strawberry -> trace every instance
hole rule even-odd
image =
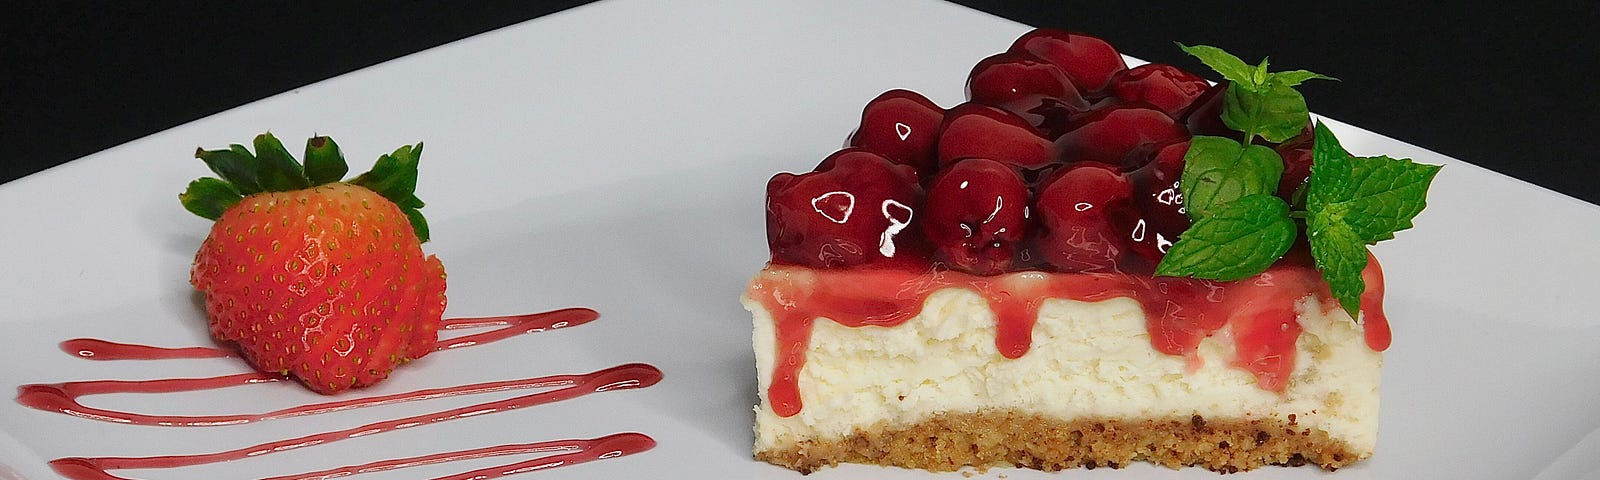
[[[429,233],[414,190],[422,145],[406,146],[379,158],[371,171],[341,183],[348,168],[335,142],[323,136],[308,140],[303,167],[270,133],[254,140],[254,154],[239,144],[225,150],[201,150],[196,153],[220,178],[198,178],[179,198],[185,209],[216,222],[195,256],[190,283],[204,295],[210,333],[221,342],[232,343],[257,370],[294,377],[311,389],[326,395],[379,382],[399,365],[432,352],[445,305],[445,273],[439,259],[420,250]]]

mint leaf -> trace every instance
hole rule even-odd
[[[1314,216],[1322,215],[1346,224],[1361,242],[1368,244],[1392,238],[1394,233],[1413,227],[1412,219],[1426,207],[1426,193],[1440,167],[1415,163],[1408,159],[1395,159],[1384,156],[1372,157],[1351,157],[1324,124],[1318,122],[1315,128],[1312,171],[1307,188],[1307,211]]]
[[[1205,45],[1187,46],[1180,43],[1177,45],[1185,52],[1195,57],[1229,81],[1235,84],[1244,84],[1253,88],[1256,84],[1254,80],[1256,68],[1247,64],[1237,57],[1219,48]]]
[[[1314,79],[1331,80],[1337,81],[1336,78],[1327,76],[1304,70],[1295,70],[1291,71],[1277,72],[1270,75],[1269,82],[1291,87],[1296,86],[1306,81]]]
[[[1199,221],[1214,209],[1246,196],[1276,191],[1284,167],[1281,157],[1272,149],[1258,145],[1245,146],[1225,137],[1197,136],[1191,138],[1190,146],[1184,157],[1185,164],[1179,183],[1184,198],[1187,215],[1193,220]]]
[[[1334,296],[1353,317],[1358,313],[1361,294],[1365,287],[1361,274],[1367,263],[1366,245],[1393,238],[1394,233],[1411,227],[1413,218],[1426,206],[1426,192],[1440,167],[1384,157],[1352,157],[1341,145],[1326,124],[1317,122],[1314,128],[1313,161],[1310,178],[1306,187],[1307,231],[1315,261]]]
[[[226,210],[241,201],[243,197],[230,183],[222,179],[208,177],[204,177],[191,182],[185,192],[179,194],[179,200],[185,209],[201,217],[213,220],[219,219]]]
[[[1171,248],[1158,266],[1156,274],[1167,276],[1187,276],[1225,281],[1238,280],[1264,271],[1287,251],[1294,241],[1297,227],[1289,215],[1288,205],[1280,199],[1270,194],[1256,194],[1243,197],[1230,202],[1193,224]]]
[[[1310,123],[1309,110],[1303,96],[1290,86],[1270,81],[1256,90],[1243,88],[1237,83],[1231,84],[1227,90],[1222,113],[1223,123],[1229,127],[1252,136],[1259,136],[1270,142],[1281,143],[1299,134],[1306,125]]]
[[[1368,260],[1367,249],[1353,230],[1347,225],[1328,215],[1314,215],[1308,219],[1307,234],[1316,266],[1329,286],[1334,297],[1352,318],[1358,318],[1361,296],[1365,290],[1365,283],[1362,274]]]

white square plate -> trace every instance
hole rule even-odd
[[[644,431],[660,445],[640,455],[528,474],[526,478],[799,478],[799,474],[751,460],[751,406],[756,402],[749,319],[735,299],[766,259],[762,207],[765,180],[774,172],[807,169],[841,143],[866,101],[888,88],[913,88],[945,106],[958,103],[970,65],[1004,48],[1028,27],[931,0],[673,3],[644,0],[603,2],[531,21],[268,98],[0,186],[0,384],[217,375],[246,371],[233,359],[87,362],[58,351],[59,341],[82,336],[177,347],[206,343],[205,320],[187,280],[188,267],[209,223],[182,210],[175,197],[190,179],[210,174],[191,154],[198,145],[215,149],[270,129],[292,147],[315,132],[337,138],[357,172],[397,145],[426,141],[419,188],[435,239],[425,248],[443,259],[450,276],[448,316],[472,316],[589,306],[604,316],[593,324],[432,356],[405,367],[373,393],[594,370],[628,362],[651,362],[667,375],[658,385],[205,466],[115,473],[148,478],[229,478],[283,475],[394,457],[510,443]],[[1349,150],[1446,165],[1414,230],[1376,248],[1385,265],[1395,345],[1387,354],[1380,448],[1375,458],[1336,473],[1341,478],[1573,479],[1600,476],[1600,324],[1591,308],[1600,265],[1600,208],[1347,125],[1332,123]],[[202,454],[482,401],[447,399],[237,426],[184,428],[120,426],[0,403],[0,478],[53,478],[46,461],[63,456]],[[318,400],[291,382],[213,392],[92,398],[90,404],[155,413],[259,412]],[[993,469],[988,478],[1214,478],[1198,469],[1176,471],[1142,465],[1055,474]],[[810,478],[936,478],[919,471],[850,466],[821,471]],[[420,478],[508,462],[496,459],[364,475],[358,478]],[[1310,478],[1324,475],[1315,469],[1268,468],[1234,478]]]

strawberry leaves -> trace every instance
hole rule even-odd
[[[416,234],[422,242],[427,242],[429,237],[428,227],[419,210],[425,204],[414,195],[418,172],[417,166],[422,152],[423,144],[419,142],[416,146],[402,146],[390,154],[381,156],[370,171],[356,177],[350,183],[368,188],[396,203],[411,221]]]
[[[214,221],[246,196],[258,193],[292,191],[340,181],[348,172],[349,168],[338,145],[331,138],[319,136],[309,139],[306,143],[303,166],[272,133],[263,133],[253,139],[254,154],[244,145],[235,144],[226,149],[213,150],[197,149],[195,156],[204,162],[218,178],[207,177],[193,181],[178,198],[187,211]],[[349,182],[372,190],[397,204],[406,215],[421,241],[426,242],[429,236],[427,222],[419,210],[425,204],[414,195],[422,144],[403,146],[391,153],[380,157],[371,171],[361,174]]]

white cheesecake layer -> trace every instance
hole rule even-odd
[[[973,412],[1002,409],[1053,416],[1065,420],[1081,418],[1188,418],[1196,413],[1210,419],[1293,419],[1303,427],[1322,430],[1362,457],[1372,454],[1377,438],[1381,354],[1367,347],[1360,327],[1338,307],[1326,312],[1313,297],[1297,303],[1303,333],[1297,343],[1295,369],[1284,393],[1262,390],[1248,371],[1229,366],[1233,355],[1230,330],[1225,326],[1199,345],[1200,366],[1192,369],[1187,359],[1154,350],[1139,303],[1127,297],[1095,302],[1050,299],[1041,307],[1030,351],[1016,360],[1003,357],[995,346],[995,316],[981,296],[967,289],[947,288],[929,295],[920,314],[897,327],[845,327],[826,319],[816,320],[798,383],[803,409],[787,419],[774,414],[767,397],[776,353],[774,319],[761,303],[746,296],[740,300],[754,317],[754,347],[761,404],[756,407],[756,451],[780,450],[806,439],[836,440],[870,426],[905,427],[942,412]]]

